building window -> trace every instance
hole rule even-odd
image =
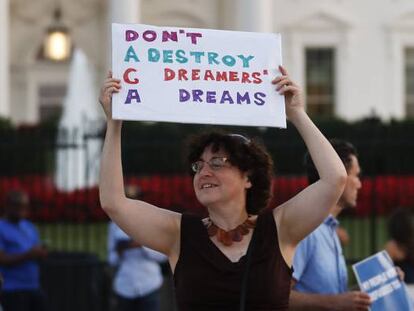
[[[41,122],[52,120],[57,120],[60,116],[62,112],[63,102],[64,97],[66,92],[66,86],[62,85],[55,85],[51,86],[40,86],[38,90],[39,102],[39,116]]]
[[[406,81],[405,85],[406,103],[406,117],[410,118],[414,118],[414,48],[410,47],[412,48],[407,48],[405,51],[405,77],[406,75],[405,81]]]
[[[305,57],[306,65],[306,87],[307,109],[309,115],[317,117],[331,117],[334,115],[335,95],[335,52],[334,48],[307,48]]]

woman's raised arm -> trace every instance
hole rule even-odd
[[[277,222],[280,236],[279,238],[284,246],[296,248],[297,243],[321,224],[323,220],[327,217],[331,209],[335,206],[343,191],[347,177],[347,173],[343,164],[336,152],[329,142],[314,124],[305,112],[303,96],[300,87],[291,81],[286,70],[280,66],[281,76],[277,77],[273,82],[280,94],[285,95],[287,117],[294,125],[302,137],[307,147],[319,174],[320,180],[309,186],[294,197],[273,211]]]
[[[112,94],[118,92],[120,88],[120,80],[113,78],[111,71],[107,77],[101,90],[99,100],[104,110],[107,120],[107,126],[101,161],[99,188],[101,206],[111,219],[134,240],[140,244],[161,252],[171,257],[178,257],[181,215],[170,211],[165,210],[139,200],[133,200],[126,197],[124,190],[124,184],[121,159],[121,135],[122,121],[112,119],[111,108]]]

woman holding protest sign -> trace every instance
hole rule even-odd
[[[107,117],[107,128],[102,157],[100,183],[100,198],[103,209],[115,222],[137,242],[167,255],[174,275],[176,298],[179,310],[248,310],[287,310],[289,297],[292,259],[297,244],[323,221],[342,193],[347,174],[341,161],[329,143],[306,114],[301,90],[289,77],[286,70],[279,66],[281,75],[273,80],[276,90],[285,97],[287,116],[302,136],[316,165],[321,179],[308,187],[288,201],[274,209],[265,209],[270,198],[273,166],[270,156],[261,145],[240,135],[215,132],[202,134],[190,141],[188,159],[192,171],[194,191],[199,202],[206,207],[209,217],[202,219],[161,209],[142,201],[128,199],[124,194],[121,155],[121,121],[111,119],[111,95],[120,90],[120,81],[109,74],[101,90],[100,100]]]

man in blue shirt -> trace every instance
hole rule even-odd
[[[44,258],[47,254],[46,249],[41,245],[37,230],[33,224],[28,220],[24,219],[27,213],[28,197],[24,192],[18,191],[12,191],[7,194],[6,199],[4,219],[0,219],[0,271],[4,278],[4,282],[1,300],[2,305],[5,311],[36,311],[45,310],[45,303],[44,296],[40,288],[39,275],[39,268],[37,260]]]
[[[346,186],[342,195],[338,202],[331,210],[330,214],[323,223],[301,242],[296,249],[293,264],[293,287],[290,298],[290,310],[336,310],[340,311],[369,310],[370,298],[368,294],[358,291],[347,291],[347,270],[340,242],[337,234],[338,222],[336,218],[343,209],[356,206],[358,192],[361,187],[361,183],[359,178],[360,170],[356,150],[350,143],[339,140],[331,140],[331,143],[343,162],[348,174]],[[307,154],[306,159],[307,172],[309,183],[313,183],[320,179],[311,158]]]

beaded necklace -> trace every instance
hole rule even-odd
[[[217,240],[226,246],[231,246],[234,242],[238,242],[242,241],[244,235],[247,235],[250,231],[250,229],[254,229],[256,225],[256,219],[253,220],[249,219],[250,215],[243,223],[239,225],[235,228],[231,230],[227,231],[217,226],[209,217],[203,220],[203,222],[207,229],[208,234],[210,237],[217,236]]]

